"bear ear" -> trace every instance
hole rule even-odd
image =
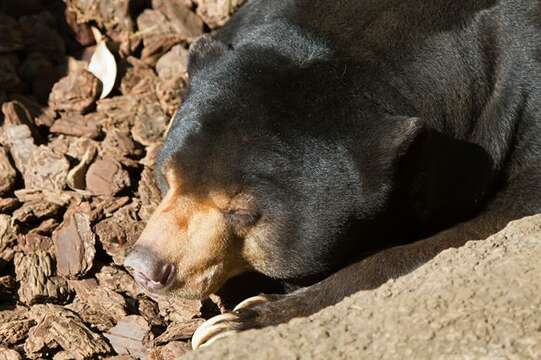
[[[390,157],[392,162],[402,158],[416,142],[420,141],[422,134],[426,133],[427,128],[425,123],[421,118],[404,116],[386,116],[380,124],[380,131],[384,131],[383,136],[378,138],[382,139],[380,146],[381,151],[385,157]]]
[[[199,70],[206,64],[212,62],[224,54],[228,49],[227,45],[215,39],[211,35],[207,34],[202,36],[190,45],[189,52],[188,73],[191,74]]]

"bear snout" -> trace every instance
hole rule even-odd
[[[175,264],[166,261],[160,258],[151,252],[143,248],[135,247],[126,258],[124,262],[124,265],[131,273],[136,282],[151,292],[158,292],[166,289],[172,285],[176,276],[176,268]]]

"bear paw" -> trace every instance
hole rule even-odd
[[[244,330],[253,329],[275,324],[280,322],[279,313],[273,311],[272,303],[280,298],[286,297],[282,295],[259,295],[245,300],[238,304],[233,310],[233,312],[221,314],[208,320],[197,329],[192,338],[192,347],[194,350],[211,344],[216,341],[232,335]]]

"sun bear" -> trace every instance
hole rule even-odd
[[[234,311],[209,320],[194,334],[193,347],[198,347],[241,330],[281,323],[295,317],[309,315],[359,290],[377,287],[387,280],[413,270],[446,248],[460,246],[469,240],[481,239],[503,227],[511,220],[541,211],[541,8],[535,0],[376,0],[251,0],[222,29],[195,42],[190,49],[188,93],[169,130],[155,170],[163,199],[125,262],[137,281],[151,291],[199,300],[218,290],[230,278],[252,270],[286,282],[311,284],[284,295],[263,295],[243,301]]]

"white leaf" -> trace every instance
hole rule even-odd
[[[117,70],[117,65],[114,57],[107,47],[105,40],[101,35],[97,29],[93,28],[94,34],[96,38],[97,46],[88,66],[88,70],[102,82],[102,92],[99,99],[105,98],[112,90],[116,82]]]

